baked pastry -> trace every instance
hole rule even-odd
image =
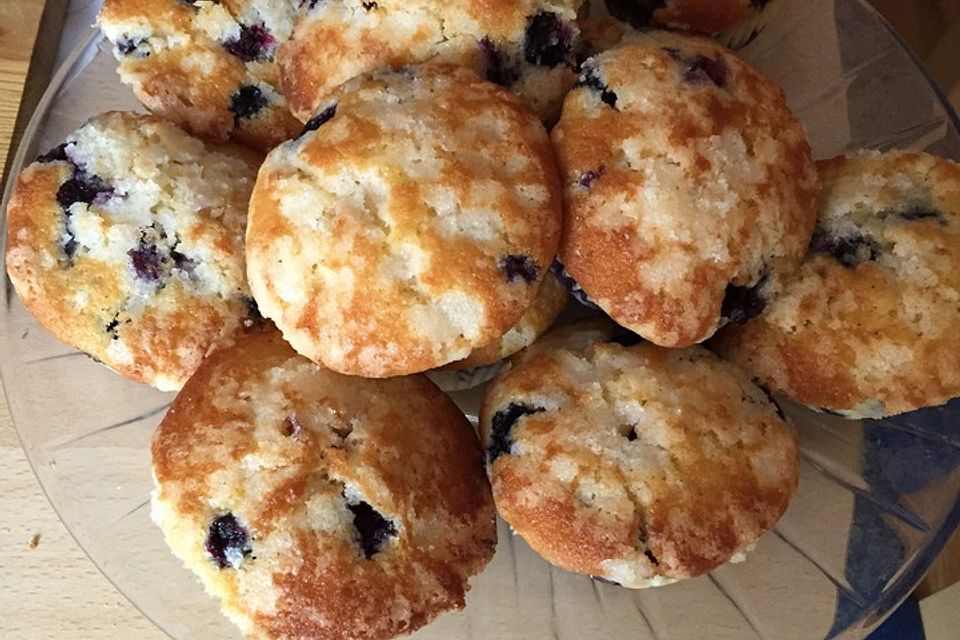
[[[303,136],[274,149],[263,165],[252,197],[247,237],[248,276],[261,312],[274,321],[298,352],[341,373],[383,378],[428,370],[463,358],[506,333],[532,305],[558,245],[561,219],[559,184],[545,128],[517,97],[466,69],[444,65],[426,65],[366,74],[340,87],[312,120]]]
[[[253,308],[245,277],[243,243],[247,205],[261,156],[240,147],[206,143],[153,116],[114,112],[97,116],[66,138],[66,142],[38,159],[19,175],[8,210],[7,271],[22,301],[46,329],[71,346],[80,349],[126,377],[166,390],[177,390],[193,372],[210,346],[240,326]]]
[[[667,32],[647,32],[583,62],[579,86],[567,96],[560,121],[551,133],[564,185],[566,223],[559,257],[566,270],[592,300],[621,325],[662,346],[681,347],[704,341],[724,322],[742,322],[758,312],[777,291],[779,278],[788,275],[800,264],[815,224],[817,187],[815,168],[802,126],[788,108],[781,89],[720,44],[698,37]]]
[[[480,429],[497,508],[501,516],[545,559],[562,568],[591,575],[632,588],[657,586],[705,573],[728,561],[739,560],[783,514],[798,485],[798,448],[796,436],[767,395],[735,367],[700,347],[681,350],[660,348],[649,343],[623,347],[602,328],[590,323],[584,328],[563,328],[558,336],[549,335],[516,358],[513,367],[498,376],[489,389],[480,412]]]
[[[818,163],[823,187],[818,225],[805,263],[787,282],[783,293],[756,318],[741,327],[731,326],[721,332],[712,346],[739,364],[765,384],[806,405],[853,418],[878,417],[941,404],[960,394],[960,334],[956,330],[960,307],[960,164],[922,153],[865,151]]]
[[[152,449],[154,475],[153,514],[173,552],[200,578],[208,592],[220,599],[224,612],[249,636],[262,639],[375,640],[412,632],[444,611],[463,607],[468,578],[481,570],[492,556],[496,540],[495,515],[476,434],[455,405],[426,378],[419,376],[380,381],[352,378],[333,373],[294,353],[275,330],[240,335],[234,344],[213,353],[186,385],[155,434]]]
[[[469,0],[453,3],[434,0],[381,0],[373,3],[360,0],[312,1],[290,40],[280,48],[279,60],[283,88],[294,113],[304,121],[313,116],[334,88],[352,77],[381,68],[428,62],[440,62],[469,67],[488,80],[503,85],[522,97],[547,121],[555,120],[564,96],[576,79],[577,52],[579,45],[578,12],[586,0],[529,0],[492,4],[483,0]]]
[[[121,79],[152,112],[174,122],[196,135],[216,140],[232,140],[266,150],[295,135],[302,126],[290,113],[279,87],[278,71],[274,59],[278,48],[291,34],[296,17],[296,0],[232,0],[225,2],[198,0],[105,0],[98,18],[99,27],[113,46]]]

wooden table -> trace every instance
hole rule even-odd
[[[86,640],[162,640],[168,638],[130,605],[99,572],[70,536],[45,498],[29,466],[10,423],[5,403],[0,400],[0,549],[0,573],[5,577],[0,583],[0,636],[5,640],[81,639]]]
[[[43,494],[29,466],[11,425],[5,401],[0,397],[0,549],[0,573],[4,578],[0,583],[0,637],[4,640],[130,640],[162,640],[168,637],[145,618],[102,576],[69,535]],[[67,5],[66,0],[51,0],[44,15],[45,2],[38,0],[0,0],[0,173],[4,173],[8,147],[14,135],[22,96],[27,103],[23,111],[29,114],[52,69],[60,27]],[[40,80],[23,93],[29,69]],[[45,33],[47,38],[34,48],[37,33]]]
[[[44,496],[24,456],[11,425],[5,402],[0,398],[0,549],[0,576],[0,638],[7,640],[81,639],[86,640],[163,640],[166,636],[131,606],[96,569],[68,534]],[[45,14],[42,0],[0,0],[0,174],[4,169],[7,148],[15,134],[18,112],[29,113],[52,67],[59,24],[68,1],[51,0]],[[960,0],[928,0],[905,4],[900,0],[874,0],[927,62],[949,94],[960,104],[960,62],[956,59],[960,37]],[[938,592],[921,602],[929,640],[955,639],[960,616],[960,583],[943,590],[960,576],[960,536],[932,571],[933,581],[924,586],[927,593]],[[36,82],[29,86],[21,109],[21,96],[29,69]],[[34,47],[37,32],[48,34]]]

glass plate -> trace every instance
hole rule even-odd
[[[709,639],[713,640],[863,638],[911,591],[960,520],[960,401],[878,422],[848,421],[786,405],[801,434],[803,460],[799,492],[786,515],[743,564],[725,566],[700,579],[637,593],[549,567],[501,522],[499,550],[487,571],[473,580],[466,610],[443,616],[413,637],[420,639]],[[13,420],[39,480],[60,517],[102,572],[144,613],[175,639],[236,640],[239,636],[190,573],[169,553],[149,516],[149,441],[172,396],[126,381],[55,340],[30,318],[5,278],[0,309],[0,367]],[[924,149],[960,160],[960,138],[955,115],[891,29],[861,0],[780,0],[769,5],[759,33],[741,53],[780,83],[806,126],[818,158],[861,147]],[[90,116],[108,109],[138,109],[138,103],[116,78],[114,59],[93,33],[60,69],[29,125],[11,172],[51,147]],[[456,394],[469,414],[478,393]]]

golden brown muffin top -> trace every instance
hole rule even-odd
[[[155,435],[152,450],[156,489],[154,509],[170,546],[221,600],[225,611],[246,633],[263,638],[386,638],[418,628],[444,610],[463,606],[468,577],[479,571],[491,557],[496,538],[494,512],[477,439],[469,423],[450,400],[423,376],[380,380],[357,379],[333,373],[294,353],[277,332],[269,329],[239,337],[234,345],[213,353],[180,393]]]

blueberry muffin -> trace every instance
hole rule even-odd
[[[552,135],[563,179],[566,218],[560,258],[568,273],[594,302],[619,323],[661,346],[682,347],[706,340],[722,323],[743,321],[756,314],[778,289],[778,280],[799,267],[816,221],[817,176],[802,126],[788,108],[780,88],[721,45],[707,39],[668,32],[648,32],[583,62],[579,86],[566,97],[562,116]]]
[[[242,148],[204,143],[157,117],[123,113],[108,113],[94,118],[30,166],[18,177],[8,210],[7,271],[22,301],[46,329],[68,344],[82,350],[128,378],[166,390],[178,390],[197,367],[209,346],[239,326],[252,308],[244,271],[243,237],[247,204],[255,179],[259,156]]]
[[[584,331],[566,329],[561,337],[549,335],[518,357],[513,368],[495,379],[481,407],[480,428],[496,505],[501,516],[545,559],[562,568],[595,576],[632,588],[657,586],[706,573],[728,561],[738,561],[781,516],[795,492],[798,479],[798,448],[796,436],[772,401],[737,368],[698,346],[684,350],[660,348],[647,342],[626,347],[603,336],[603,330],[591,325]]]
[[[298,352],[341,373],[380,378],[423,371],[462,359],[506,333],[533,303],[558,246],[561,218],[559,183],[546,132],[537,118],[512,94],[466,69],[439,64],[368,73],[342,86],[322,106],[301,137],[275,148],[263,165],[252,197],[247,237],[248,277],[262,313],[273,320]]]
[[[153,437],[152,454],[154,477],[153,514],[172,550],[201,580],[208,592],[220,599],[224,612],[249,636],[263,639],[376,640],[412,632],[444,611],[463,607],[468,578],[480,571],[492,557],[496,541],[495,514],[476,434],[455,405],[422,375],[382,381],[353,378],[331,372],[294,353],[274,329],[242,335],[231,345],[213,353],[184,387]]]
[[[232,0],[221,2],[198,0],[105,0],[98,19],[101,30],[113,45],[121,80],[130,87],[148,109],[197,135],[216,140],[230,139],[265,150],[295,135],[302,126],[291,114],[279,89],[278,69],[274,60],[278,47],[292,33],[298,0]]]
[[[654,26],[668,27],[710,34],[724,31],[747,22],[756,22],[771,0],[604,0],[611,15],[638,28]]]
[[[763,383],[808,406],[856,418],[885,416],[943,403],[960,394],[960,204],[960,165],[923,153],[866,151],[818,163],[823,187],[818,224],[805,263],[786,283],[783,293],[747,325],[724,328],[713,345],[721,354],[734,360]]]
[[[357,75],[380,68],[427,62],[441,62],[470,67],[492,82],[503,85],[524,98],[546,121],[555,120],[564,95],[574,83],[579,41],[578,12],[586,0],[525,0],[491,3],[485,0],[467,0],[453,3],[434,0],[381,0],[373,3],[360,0],[309,1],[305,16],[298,24],[291,39],[280,48],[279,60],[282,86],[294,113],[304,121],[313,116],[335,87]]]

